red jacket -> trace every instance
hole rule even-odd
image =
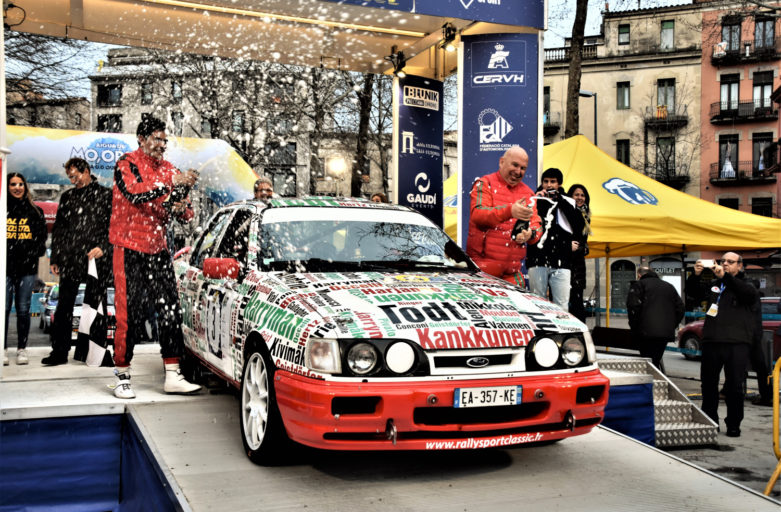
[[[511,188],[497,172],[484,176],[475,182],[471,192],[471,203],[470,220],[467,244],[467,253],[483,271],[498,277],[508,277],[521,271],[521,264],[526,255],[526,244],[519,244],[510,238],[516,219],[512,217],[511,206],[515,201],[532,197],[535,193],[523,182]],[[533,213],[530,225],[533,232],[532,237],[527,243],[536,243],[542,234],[541,221],[536,212],[536,205],[532,203]]]
[[[109,240],[113,245],[148,254],[155,254],[167,249],[166,232],[171,215],[163,204],[173,189],[173,176],[181,172],[169,162],[155,159],[148,155],[140,148],[122,156],[115,167]],[[188,206],[187,210],[177,218],[188,222],[193,216],[193,210]]]

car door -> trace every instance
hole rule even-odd
[[[247,208],[235,208],[226,218],[215,219],[214,229],[220,231],[204,243],[202,250],[197,250],[193,261],[197,266],[199,274],[192,274],[198,284],[190,289],[195,292],[195,313],[192,318],[197,319],[195,332],[201,357],[225,376],[235,380],[239,378],[240,368],[236,368],[234,347],[238,340],[236,335],[237,309],[243,295],[238,287],[244,277],[247,267],[249,229],[252,218],[252,211]],[[203,272],[205,261],[211,258],[230,259],[239,262],[239,275],[235,277],[211,278]],[[206,246],[212,240],[212,249],[207,250]]]

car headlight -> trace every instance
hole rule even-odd
[[[307,367],[312,370],[324,373],[336,374],[341,373],[341,360],[338,340],[321,338],[310,338],[307,343],[305,355],[305,362]]]
[[[364,375],[372,371],[376,366],[379,358],[376,349],[371,345],[367,343],[357,343],[350,348],[347,354],[347,365],[352,372],[359,375]]]
[[[588,362],[592,363],[596,361],[596,351],[595,347],[590,331],[587,330],[582,333],[584,337]]]
[[[405,374],[411,370],[415,362],[415,354],[414,350],[409,344],[402,342],[395,342],[387,350],[385,356],[385,361],[388,368],[396,374]]]
[[[570,337],[565,339],[561,346],[562,360],[568,366],[577,366],[584,358],[586,354],[586,349],[583,343],[580,339],[574,337]]]
[[[543,368],[549,368],[555,365],[559,357],[559,348],[556,342],[552,338],[540,338],[534,345],[533,350],[535,361]]]

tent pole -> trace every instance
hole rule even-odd
[[[609,248],[606,248],[606,257],[605,255],[606,263],[606,323],[606,327],[610,328],[610,318],[611,296],[610,272],[609,253]]]
[[[595,306],[596,310],[595,319],[595,326],[601,326],[601,314],[599,310],[601,304],[600,289],[600,258],[594,258],[595,292]]]

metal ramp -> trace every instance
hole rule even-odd
[[[656,447],[663,449],[667,448],[701,446],[717,444],[718,426],[687,398],[685,394],[651,363],[649,359],[629,357],[612,357],[598,359],[599,368],[612,378],[615,374],[648,375],[653,378],[653,397]]]

